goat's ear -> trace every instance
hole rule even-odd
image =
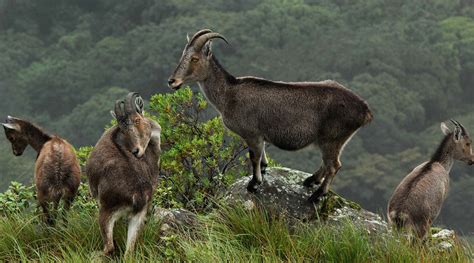
[[[111,116],[115,119],[117,119],[115,112],[111,110],[110,112]]]
[[[451,133],[451,131],[447,125],[445,124],[447,123],[442,122],[440,126],[441,130],[442,131],[444,135],[449,135],[447,134]]]
[[[202,50],[203,50],[203,54],[207,57],[211,54],[212,41],[211,40],[207,42],[204,46]]]
[[[18,124],[12,123],[2,123],[2,126],[6,129],[20,131],[20,126]]]

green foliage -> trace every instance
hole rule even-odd
[[[33,190],[33,186],[27,187],[20,183],[16,182],[11,182],[10,186],[9,186],[8,190],[3,193],[0,193],[0,214],[7,215],[17,214],[31,207],[34,200],[35,195]]]
[[[78,159],[81,166],[84,167],[89,157],[91,152],[92,152],[93,148],[92,146],[83,146],[85,147],[80,147],[79,150],[76,151],[76,155]]]
[[[199,211],[210,207],[213,199],[238,177],[247,174],[243,153],[246,149],[241,139],[227,130],[224,126],[220,117],[215,117],[208,120],[203,120],[207,104],[202,95],[194,93],[187,87],[171,94],[158,94],[152,97],[150,105],[152,115],[160,124],[162,128],[162,142],[161,169],[164,177],[161,181],[160,189],[158,193],[166,198],[160,197],[159,205],[167,207],[172,206],[182,206]]]

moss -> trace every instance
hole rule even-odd
[[[353,209],[360,210],[362,209],[360,205],[352,201],[346,199],[342,197],[336,193],[332,191],[329,191],[326,197],[324,197],[318,208],[319,216],[325,218],[329,217],[327,216],[331,214],[332,214],[338,209],[345,207],[349,207]]]

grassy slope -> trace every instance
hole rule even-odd
[[[440,253],[421,247],[411,247],[405,242],[393,237],[369,236],[364,231],[354,228],[349,222],[338,228],[333,226],[315,227],[300,225],[291,230],[287,228],[283,218],[271,218],[260,212],[250,212],[239,209],[224,208],[218,213],[200,217],[201,224],[197,232],[193,237],[185,233],[178,234],[160,239],[159,222],[150,218],[142,235],[136,251],[130,258],[124,259],[119,256],[114,260],[129,262],[150,260],[157,261],[179,260],[207,262],[226,261],[255,261],[264,262],[287,261],[313,261],[318,260],[330,262],[472,262],[473,257],[472,249],[460,246],[448,253]],[[47,262],[54,261],[77,262],[90,262],[91,260],[104,259],[99,252],[102,246],[95,212],[87,211],[72,211],[69,216],[69,223],[68,227],[48,228],[39,223],[38,217],[33,215],[18,215],[2,219],[0,223],[0,261],[30,261]],[[125,237],[125,223],[118,226],[115,238],[121,255],[124,249]]]

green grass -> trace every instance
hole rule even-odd
[[[119,223],[115,237],[119,251],[114,259],[107,259],[101,256],[102,243],[97,224],[96,211],[72,211],[69,216],[69,225],[49,228],[40,223],[37,216],[25,214],[15,215],[8,218],[1,218],[0,227],[0,262],[28,261],[45,262],[57,261],[66,262],[90,262],[96,260],[129,262],[148,261],[188,261],[211,262],[239,261],[252,262],[292,262],[313,261],[336,262],[472,262],[473,258],[472,247],[461,242],[451,251],[441,252],[421,246],[411,246],[402,238],[386,236],[370,236],[364,231],[347,222],[338,227],[325,225],[310,225],[302,223],[289,229],[284,218],[272,217],[261,211],[246,211],[240,208],[231,208],[223,207],[219,211],[206,216],[200,216],[200,223],[195,233],[180,233],[164,238],[159,236],[160,223],[150,218],[147,223],[136,250],[129,258],[122,258],[125,244],[125,223]]]

